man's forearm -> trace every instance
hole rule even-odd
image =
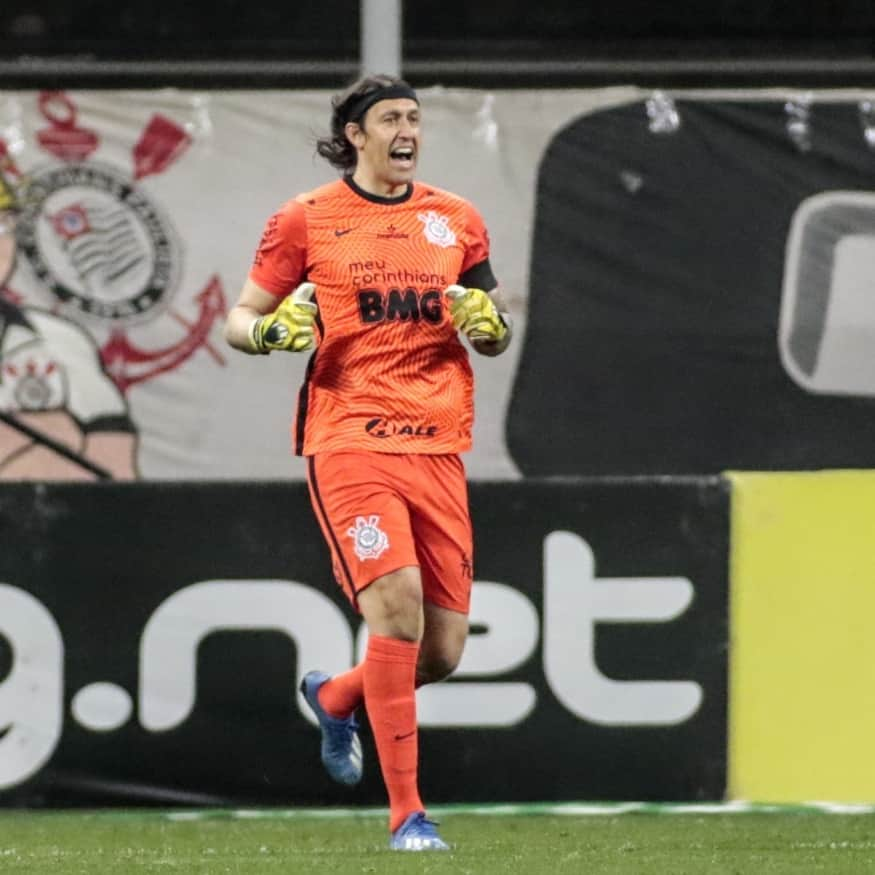
[[[261,315],[253,308],[242,305],[236,305],[230,310],[226,319],[223,333],[226,341],[232,347],[245,353],[256,354],[257,350],[253,347],[250,337],[250,329],[253,322]]]

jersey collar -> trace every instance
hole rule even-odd
[[[406,191],[397,197],[380,196],[366,191],[356,184],[351,176],[344,176],[343,181],[351,188],[354,193],[371,202],[381,204],[399,204],[405,202],[411,198],[413,193],[414,187],[414,183],[408,183]]]

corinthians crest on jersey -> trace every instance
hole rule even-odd
[[[91,161],[55,166],[31,172],[17,228],[18,244],[44,286],[63,304],[91,319],[102,322],[134,322],[154,316],[171,296],[178,280],[181,249],[177,236],[156,205],[120,172],[108,165]]]

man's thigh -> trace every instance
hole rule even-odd
[[[394,481],[392,457],[382,458],[383,454],[363,453],[325,453],[308,458],[308,484],[313,508],[331,553],[335,577],[349,599],[357,608],[357,594],[373,581],[402,567],[419,565],[411,527],[409,511],[401,489]]]

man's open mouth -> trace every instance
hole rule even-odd
[[[408,147],[398,147],[390,151],[390,157],[393,163],[399,164],[407,166],[412,165],[415,157],[415,151],[412,147]]]

